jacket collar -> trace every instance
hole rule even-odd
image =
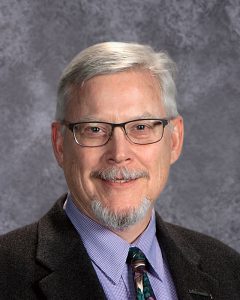
[[[156,218],[157,226],[157,237],[162,250],[167,260],[176,288],[179,299],[190,300],[198,300],[220,299],[219,294],[218,296],[219,285],[218,281],[201,270],[201,256],[192,247],[190,243],[186,241],[186,238],[183,238],[180,232],[184,230],[177,226],[163,222],[158,214]]]
[[[37,283],[42,293],[49,299],[79,299],[80,294],[82,299],[89,299],[89,293],[91,293],[91,299],[106,299],[93,267],[85,249],[77,233],[62,209],[66,196],[60,198],[56,205],[39,221],[38,234],[37,259],[38,263],[47,270],[44,277]]]

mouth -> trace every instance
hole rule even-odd
[[[123,185],[125,186],[135,182],[138,179],[101,179],[104,183],[112,186],[120,186],[118,185],[123,186]]]
[[[108,180],[102,179],[105,181],[116,183],[124,183],[129,182],[137,179],[118,179]]]
[[[94,171],[91,173],[91,177],[96,179],[98,180],[105,185],[115,187],[129,187],[133,185],[138,179],[142,179],[143,178],[148,179],[149,177],[149,173],[143,170],[132,170],[125,168],[118,168],[114,167],[106,169],[102,170]]]

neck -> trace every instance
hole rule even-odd
[[[112,230],[114,233],[126,241],[130,244],[134,242],[144,231],[147,227],[151,219],[151,214],[152,210],[150,210],[147,214],[143,220],[134,225],[130,226],[127,228],[123,230]]]

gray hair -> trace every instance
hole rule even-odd
[[[175,64],[165,52],[155,52],[150,46],[131,43],[115,42],[107,42],[103,43],[97,44],[85,49],[76,56],[73,59],[65,69],[60,79],[58,90],[58,95],[55,119],[61,121],[65,118],[65,110],[68,102],[71,98],[74,87],[83,85],[88,80],[95,76],[99,75],[108,74],[126,71],[132,69],[138,69],[149,70],[158,81],[160,85],[161,94],[163,99],[163,103],[168,118],[173,118],[178,115],[177,106],[175,98],[176,94],[176,88],[174,79],[176,68]]]

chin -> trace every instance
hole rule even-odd
[[[95,199],[91,202],[91,206],[92,212],[96,219],[104,226],[110,229],[115,230],[124,230],[131,226],[135,225],[139,222],[145,217],[151,206],[151,201],[145,197],[140,203],[138,207],[123,209],[115,210],[103,205],[100,201]]]

